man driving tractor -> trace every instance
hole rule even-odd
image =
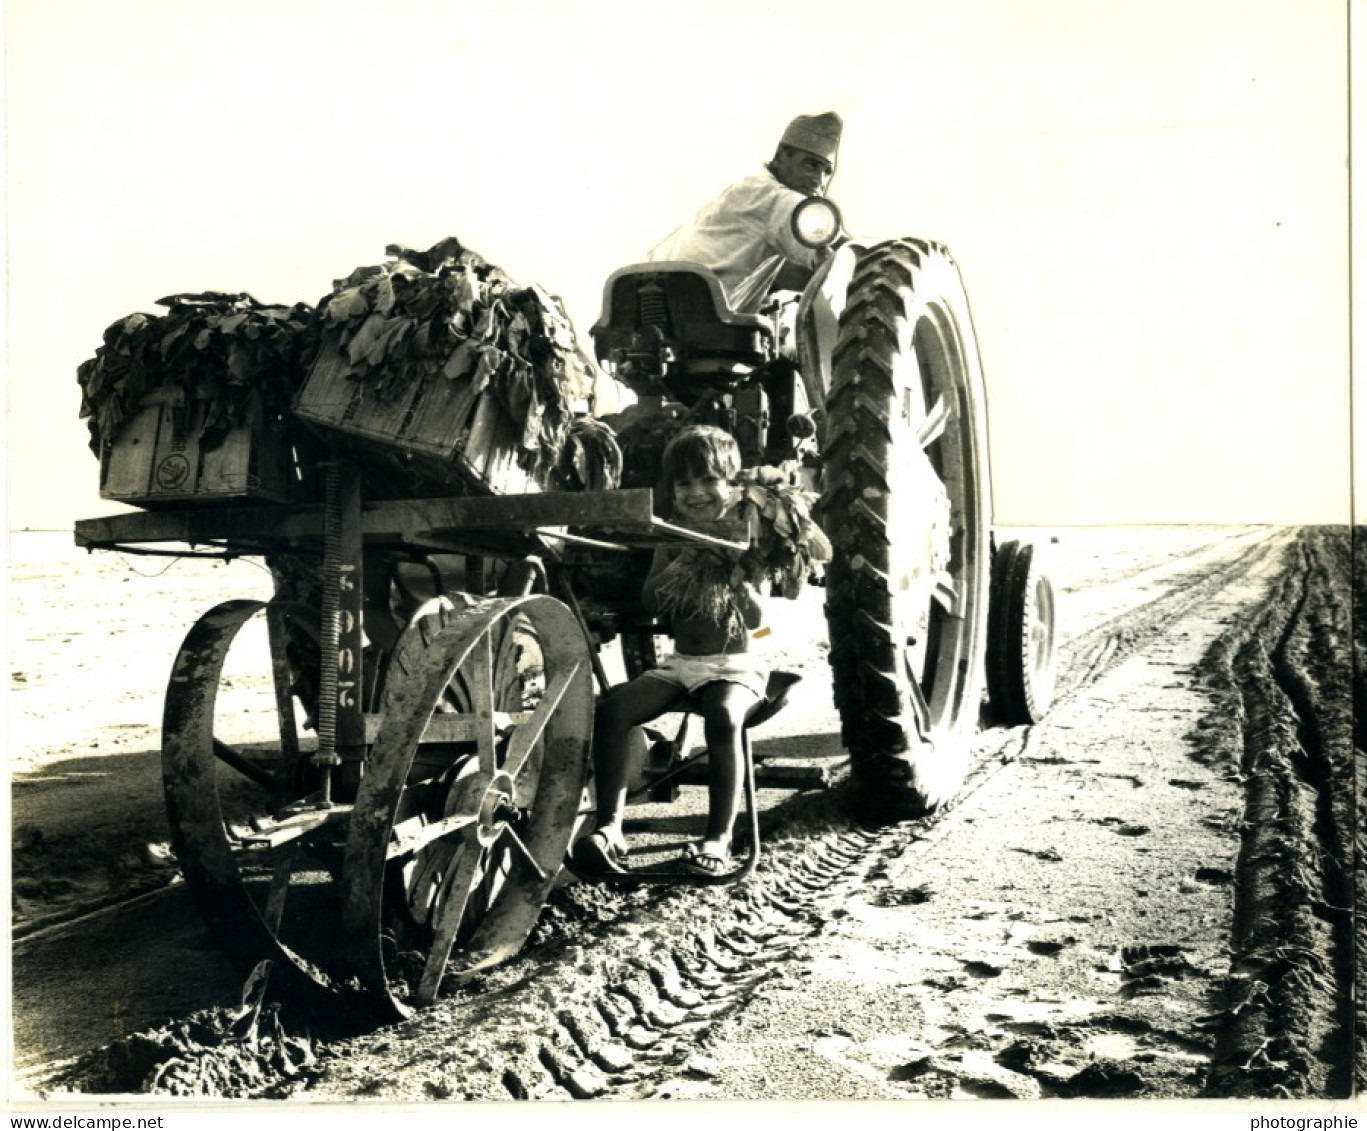
[[[647,254],[650,262],[685,261],[704,266],[719,278],[729,303],[736,309],[744,309],[754,295],[756,276],[768,275],[777,256],[783,260],[783,272],[762,289],[799,289],[827,253],[800,243],[793,229],[793,213],[806,198],[822,195],[833,173],[843,122],[835,112],[814,116],[797,116],[786,127],[772,158],[763,169],[732,183],[684,224]]]

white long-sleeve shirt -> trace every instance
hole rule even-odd
[[[798,242],[791,229],[792,213],[805,198],[804,194],[783,185],[766,167],[759,171],[731,184],[685,223],[648,253],[649,262],[684,261],[699,264],[717,275],[728,298],[738,285],[764,262],[778,254],[806,268],[815,268],[821,253]]]

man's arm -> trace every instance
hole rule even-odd
[[[785,258],[806,268],[813,269],[820,264],[825,255],[824,249],[811,248],[803,244],[797,239],[793,229],[793,215],[799,205],[808,198],[804,194],[777,184],[772,197],[767,203],[767,214],[765,224],[765,238],[769,245],[782,254]]]

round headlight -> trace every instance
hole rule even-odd
[[[799,242],[810,248],[824,248],[833,243],[841,232],[841,219],[839,211],[833,202],[823,197],[809,197],[798,205],[793,213],[791,222],[793,233]]]

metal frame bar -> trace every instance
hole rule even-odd
[[[540,548],[540,538],[558,536],[545,528],[566,527],[587,537],[598,537],[628,548],[683,541],[741,550],[747,545],[745,531],[738,526],[734,539],[701,533],[663,521],[654,515],[650,489],[604,491],[366,502],[360,511],[360,529],[363,540],[400,542],[443,549],[460,545],[505,545],[510,554]],[[264,553],[267,543],[282,551],[295,542],[317,542],[325,533],[325,506],[314,504],[285,506],[209,507],[139,512],[77,521],[74,532],[76,545],[92,549],[151,543],[178,542],[192,545],[222,544],[231,552],[233,542],[246,544],[243,553]]]

